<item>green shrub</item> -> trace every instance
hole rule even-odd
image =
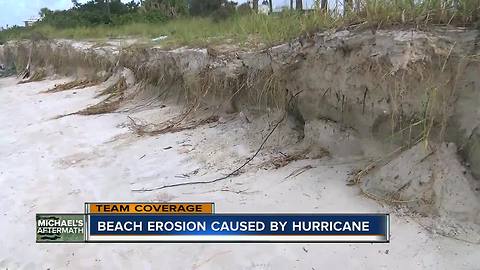
[[[242,15],[247,15],[252,14],[253,10],[248,3],[243,3],[237,7],[237,12],[238,14],[244,16]]]
[[[214,22],[218,22],[223,21],[231,17],[236,14],[236,4],[231,2],[227,2],[218,9],[213,12],[212,14],[212,18]]]

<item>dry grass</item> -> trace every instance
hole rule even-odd
[[[109,113],[113,112],[119,108],[124,100],[126,99],[125,92],[127,89],[127,84],[125,78],[122,77],[115,83],[104,90],[100,92],[100,94],[96,96],[98,97],[109,94],[107,98],[99,103],[88,107],[76,113],[80,115],[91,115]]]
[[[22,84],[31,82],[40,81],[44,80],[47,76],[47,73],[45,69],[41,68],[37,69],[34,72],[28,79],[24,80],[18,82],[18,84]]]
[[[262,71],[255,77],[251,79],[260,82],[260,90],[251,91],[254,95],[255,100],[255,104],[262,105],[267,105],[279,109],[284,109],[286,104],[287,94],[283,86],[284,84],[283,80],[287,78],[285,73],[279,70],[276,71],[272,70],[268,70],[266,71]]]
[[[84,115],[92,115],[109,113],[113,112],[118,109],[121,105],[123,100],[123,98],[117,98],[119,99],[111,100],[106,100],[94,105],[88,107],[82,110],[75,113],[73,114]]]
[[[142,136],[146,135],[153,136],[168,133],[174,133],[186,130],[193,129],[197,128],[197,127],[218,122],[219,118],[218,116],[215,115],[204,118],[195,120],[188,121],[185,124],[183,116],[180,117],[183,119],[177,120],[172,119],[162,123],[154,125],[146,125],[140,124],[131,118],[130,119],[131,121],[130,128],[139,135]]]
[[[55,119],[61,118],[66,116],[75,115],[92,115],[110,113],[116,111],[122,104],[126,100],[125,91],[127,90],[127,86],[126,82],[124,78],[120,78],[116,83],[102,91],[97,97],[108,94],[108,97],[96,104],[88,107],[84,109],[77,112],[71,113],[65,115],[61,115],[54,118]],[[46,91],[48,93],[57,92],[75,88],[76,87],[86,87],[86,85],[93,82],[86,80],[79,80],[60,85],[54,88],[55,91],[50,90]]]
[[[100,81],[96,80],[83,79],[80,79],[62,84],[55,85],[54,88],[41,92],[44,93],[53,93],[70,90],[73,89],[81,89],[89,87],[94,86],[100,83]]]
[[[127,83],[125,79],[126,78],[121,77],[117,82],[112,85],[108,87],[102,91],[97,95],[96,94],[96,98],[107,95],[109,95],[109,97],[112,97],[122,95],[127,88]]]

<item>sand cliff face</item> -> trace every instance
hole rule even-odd
[[[2,239],[0,250],[0,269],[8,269],[86,269],[90,268],[107,269],[157,268],[165,264],[170,269],[308,269],[333,268],[355,269],[361,266],[367,269],[476,269],[480,262],[480,246],[434,234],[417,223],[417,217],[402,209],[378,203],[359,194],[359,186],[344,185],[351,171],[364,165],[363,161],[330,157],[294,161],[283,167],[276,168],[292,150],[288,144],[276,149],[268,147],[240,174],[213,184],[186,186],[148,192],[134,191],[183,182],[211,180],[226,174],[250,157],[260,144],[269,127],[278,118],[264,114],[257,118],[250,111],[224,116],[223,121],[180,132],[149,136],[139,136],[127,128],[131,118],[143,119],[151,123],[159,123],[173,118],[183,111],[183,107],[160,100],[148,106],[128,111],[130,104],[125,104],[116,113],[88,116],[75,115],[52,120],[55,116],[79,110],[104,99],[96,95],[104,89],[107,82],[95,86],[52,93],[43,93],[56,85],[70,82],[72,78],[49,79],[43,81],[19,84],[17,77],[0,78],[0,158],[0,174],[2,215],[0,227],[9,232]],[[342,212],[355,213],[390,213],[392,241],[388,244],[371,245],[361,244],[245,244],[181,244],[71,245],[50,245],[32,244],[35,213],[82,213],[86,201],[202,202],[214,201],[218,213],[303,212],[328,213]]]
[[[320,33],[260,51],[254,51],[228,46],[220,46],[203,49],[186,49],[168,50],[132,42],[111,41],[101,44],[63,40],[28,42],[12,42],[0,47],[0,61],[9,67],[16,66],[19,71],[30,61],[32,73],[58,74],[98,80],[125,81],[125,94],[113,101],[117,105],[129,99],[148,96],[169,100],[188,105],[197,104],[212,106],[223,112],[232,113],[254,108],[265,111],[280,109],[288,112],[289,125],[312,150],[321,147],[338,156],[358,156],[384,154],[396,149],[407,150],[421,142],[434,148],[444,142],[456,144],[455,152],[459,153],[474,178],[480,178],[480,94],[479,33],[473,30],[453,29],[437,29],[427,32],[412,29],[353,32]],[[437,166],[444,155],[435,156],[433,161],[422,167],[402,161],[414,159],[420,149],[397,157],[399,173],[391,173],[387,163],[383,168],[373,172],[364,185],[365,191],[381,197],[393,195],[396,201],[415,200],[411,206],[419,212],[448,219],[479,215],[478,191],[472,192],[479,182],[469,176],[453,177]],[[416,179],[412,185],[409,172],[419,169],[425,177],[435,170],[447,178],[456,178],[449,186],[430,177]],[[466,196],[465,201],[474,206],[458,210],[454,202],[450,203],[457,196]],[[479,221],[475,217],[469,221],[480,236]],[[458,191],[460,185],[465,192]],[[389,184],[382,183],[386,178]]]
[[[410,30],[393,30],[353,32],[320,33],[261,51],[250,51],[226,46],[206,49],[184,49],[169,50],[128,42],[112,41],[101,44],[63,40],[35,42],[31,55],[32,69],[46,69],[48,73],[84,77],[105,78],[124,68],[131,70],[137,83],[142,83],[144,94],[155,95],[162,93],[164,97],[187,103],[198,102],[220,106],[228,112],[239,111],[248,107],[281,109],[287,108],[296,126],[306,132],[307,140],[320,143],[313,130],[324,120],[336,123],[360,138],[368,138],[378,142],[397,145],[411,145],[423,139],[455,142],[476,177],[480,177],[480,87],[477,31],[456,29],[452,30],[437,30],[429,32]],[[16,42],[4,45],[0,51],[1,62],[9,66],[25,67],[30,55],[31,42]],[[361,153],[367,151],[355,142],[351,151]],[[295,100],[287,106],[286,101],[296,94]]]

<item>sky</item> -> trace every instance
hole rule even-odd
[[[46,7],[52,10],[58,10],[67,9],[73,6],[71,0],[0,0],[0,27],[3,27],[15,25],[23,25],[23,21],[32,18],[36,18],[41,8]],[[274,6],[277,7],[289,5],[289,0],[273,0]],[[304,0],[307,6],[312,4],[313,0]],[[247,0],[237,0],[236,2],[242,3]],[[86,0],[81,0],[80,3],[88,1]],[[121,0],[124,2],[129,2],[126,0]],[[261,3],[262,1],[258,1]]]

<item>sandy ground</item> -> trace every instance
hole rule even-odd
[[[263,269],[480,269],[480,246],[455,240],[430,233],[417,224],[414,219],[362,196],[357,187],[344,184],[348,174],[357,164],[329,158],[294,162],[277,170],[268,170],[250,167],[243,174],[215,184],[182,187],[143,193],[132,192],[132,189],[148,188],[184,181],[212,179],[236,167],[257,148],[250,142],[242,128],[247,124],[239,117],[184,132],[148,137],[136,137],[126,126],[128,113],[118,113],[93,116],[72,116],[51,120],[58,115],[73,112],[95,103],[96,87],[49,94],[38,93],[64,80],[48,81],[17,85],[14,78],[0,79],[0,210],[1,216],[0,269]],[[82,212],[84,201],[214,201],[218,212],[391,212],[391,243],[387,244],[59,244],[35,244],[35,212]],[[149,111],[137,112],[133,117],[169,118],[178,108],[158,107]],[[308,164],[315,167],[295,177],[286,178],[290,173]]]

